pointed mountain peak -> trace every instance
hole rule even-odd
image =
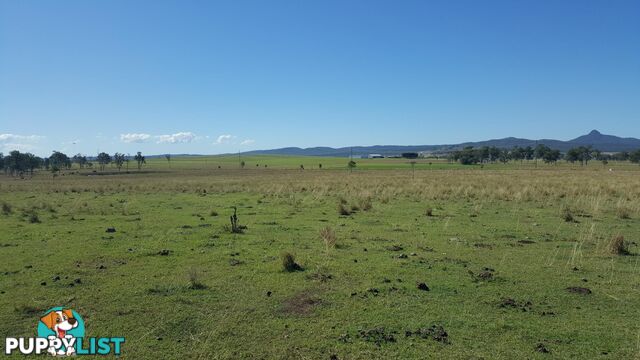
[[[595,130],[593,130],[588,134],[591,135],[602,135],[599,131],[594,129]]]

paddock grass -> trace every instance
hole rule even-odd
[[[130,163],[130,172],[75,170],[56,177],[44,172],[27,179],[0,177],[0,336],[34,336],[40,312],[54,306],[70,306],[85,318],[88,336],[126,336],[122,359],[184,358],[197,359],[313,359],[430,358],[639,358],[640,354],[640,202],[640,167],[627,164],[551,165],[530,163],[466,167],[437,160],[419,160],[414,175],[406,159],[357,159],[357,170],[348,173],[345,158],[245,157],[245,168],[240,170],[237,156],[197,158],[151,159],[139,173]],[[610,243],[622,235],[630,255],[613,254]],[[284,271],[282,254],[292,254],[301,271]],[[229,219],[235,205],[242,233],[231,233]],[[339,215],[342,205],[351,215]]]

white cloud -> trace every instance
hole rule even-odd
[[[175,134],[167,135],[162,135],[156,136],[158,143],[189,143],[193,141],[196,137],[195,133],[189,132],[180,132]]]
[[[216,139],[216,144],[227,144],[233,142],[231,141],[237,137],[227,134],[226,135],[222,135],[218,136],[217,141]]]
[[[30,142],[36,142],[44,138],[43,136],[35,135],[21,135],[11,134],[5,133],[7,134],[0,134],[0,142],[6,143],[7,142],[16,141],[23,142],[21,141]]]
[[[32,152],[38,149],[34,145],[22,143],[2,143],[0,146],[0,152],[4,152],[6,156],[10,151],[12,151],[17,150],[21,152]]]
[[[151,135],[143,133],[129,133],[125,134],[121,134],[120,136],[120,140],[125,143],[141,143],[145,142],[151,138]]]
[[[256,141],[252,139],[245,139],[247,140],[243,140],[240,144],[241,145],[249,145],[254,143]]]
[[[21,135],[5,133],[0,135],[0,151],[5,153],[10,151],[17,150],[23,152],[32,152],[38,149],[36,145],[40,140],[44,139],[44,136],[34,135]]]

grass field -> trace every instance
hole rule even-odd
[[[55,178],[45,172],[24,180],[0,175],[0,337],[34,336],[40,313],[53,306],[69,306],[84,316],[88,336],[126,336],[122,359],[182,358],[189,359],[280,359],[463,358],[467,359],[572,358],[630,359],[640,357],[640,207],[640,167],[627,164],[549,165],[531,163],[466,167],[437,160],[418,160],[413,173],[407,159],[357,160],[357,169],[348,173],[345,158],[245,157],[245,169],[239,169],[237,157],[150,159],[142,171],[94,173],[89,170],[68,172]],[[284,271],[282,254],[291,253],[302,271]],[[236,206],[242,233],[231,233],[229,217]]]

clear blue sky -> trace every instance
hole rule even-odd
[[[442,144],[509,136],[569,139],[595,129],[614,135],[640,137],[640,1],[540,1],[390,1],[363,0],[315,1],[28,1],[0,0],[0,152],[14,147],[44,155],[54,150],[95,154],[97,150],[110,152],[179,153],[219,153],[290,146],[338,146],[388,144]]]

